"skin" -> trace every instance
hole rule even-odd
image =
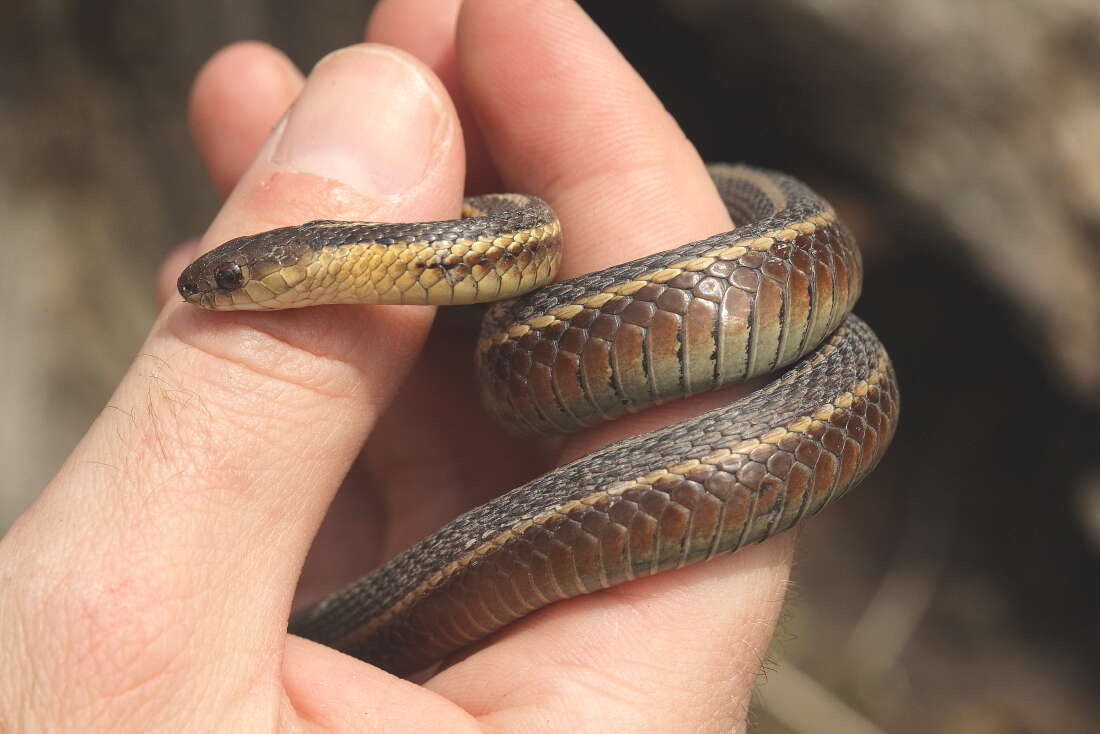
[[[159,279],[160,317],[115,395],[50,485],[0,543],[0,730],[25,731],[718,732],[743,731],[747,704],[782,601],[792,544],[789,534],[727,557],[555,605],[517,623],[430,677],[411,683],[284,632],[289,610],[362,573],[461,511],[563,460],[726,399],[708,395],[533,448],[516,445],[481,416],[475,397],[464,397],[476,325],[458,313],[422,307],[326,307],[276,313],[206,313],[178,301],[173,280],[193,256],[237,235],[318,218],[412,221],[453,217],[465,186],[527,191],[550,200],[561,217],[567,240],[564,278],[727,229],[730,224],[692,146],[641,80],[579,8],[569,0],[466,0],[396,0],[379,4],[365,32],[370,45],[341,50],[322,60],[306,81],[278,51],[258,43],[236,44],[215,55],[197,77],[190,104],[193,134],[216,187],[229,197],[204,236],[170,254]],[[496,445],[488,466],[478,445]]]

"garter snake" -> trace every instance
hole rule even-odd
[[[461,220],[413,224],[319,221],[237,238],[196,259],[181,275],[177,286],[186,301],[210,309],[283,309],[327,303],[467,303],[496,300],[484,317],[476,352],[485,407],[514,432],[571,431],[673,399],[788,367],[778,379],[730,405],[602,448],[466,513],[347,588],[293,616],[290,630],[395,672],[408,674],[433,663],[546,604],[736,550],[789,528],[861,482],[880,459],[895,431],[899,403],[894,373],[884,349],[867,325],[849,313],[861,289],[860,252],[829,204],[789,176],[742,166],[715,165],[710,173],[735,222],[734,230],[575,279],[551,284],[561,253],[561,226],[549,206],[535,197],[511,194],[467,198]]]

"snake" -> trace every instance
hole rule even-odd
[[[824,199],[792,176],[745,165],[713,164],[707,169],[736,226],[727,232],[569,280],[553,282],[563,254],[562,225],[547,202],[522,193],[466,197],[459,220],[403,224],[320,220],[232,239],[200,257],[181,273],[177,288],[186,302],[212,310],[274,310],[326,304],[486,304],[475,354],[482,404],[513,434],[532,436],[581,429],[678,398],[776,372],[779,376],[744,397],[686,420],[605,446],[467,512],[345,588],[290,616],[289,631],[404,676],[449,660],[512,622],[546,605],[736,551],[790,528],[842,496],[867,476],[883,455],[897,428],[900,395],[890,358],[870,327],[850,313],[862,286],[862,260],[851,233]]]

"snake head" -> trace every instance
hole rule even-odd
[[[286,307],[285,297],[306,279],[312,248],[298,237],[301,228],[287,227],[231,240],[197,258],[180,275],[177,282],[178,291],[186,302],[211,310],[263,310]]]

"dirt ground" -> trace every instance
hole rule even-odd
[[[826,194],[858,232],[869,270],[858,313],[874,326],[891,351],[902,385],[902,421],[894,445],[877,472],[852,496],[805,526],[786,613],[754,707],[753,730],[765,734],[815,732],[1074,733],[1100,730],[1100,623],[1100,398],[1092,371],[1100,361],[1088,339],[1100,316],[1088,310],[1086,289],[1062,309],[1035,273],[1032,281],[990,264],[1031,248],[1070,273],[1051,280],[1055,292],[1100,269],[1100,184],[1064,213],[1076,230],[1023,243],[1022,229],[1050,215],[1028,204],[998,210],[994,187],[1044,155],[1005,147],[999,157],[942,154],[933,167],[943,181],[967,182],[985,162],[1008,170],[961,184],[966,196],[995,204],[958,211],[935,203],[940,191],[957,201],[962,194],[908,173],[923,165],[899,155],[897,129],[915,129],[912,116],[886,115],[906,89],[891,82],[894,64],[928,78],[938,47],[933,43],[886,48],[829,45],[847,26],[890,24],[858,0],[825,3],[601,2],[582,2],[649,81],[709,160],[743,160],[793,172]],[[0,383],[0,530],[10,524],[49,478],[103,405],[154,318],[152,275],[168,248],[202,231],[218,205],[187,137],[185,106],[189,82],[204,58],[231,41],[249,38],[274,42],[306,69],[328,50],[357,41],[369,4],[346,1],[217,3],[207,0],[77,2],[10,0],[0,7],[0,248],[10,264],[0,269],[3,379]],[[963,13],[994,41],[1017,30],[997,24],[996,2],[935,3],[947,28]],[[1100,77],[1100,11],[1068,1],[1056,3],[1083,35],[1082,55]],[[1100,156],[1100,114],[1079,141],[1081,155]],[[1049,184],[1067,179],[1055,166],[1040,173]],[[1017,99],[994,111],[1006,117],[1025,106]],[[1078,333],[1077,354],[1055,348]],[[980,215],[986,224],[972,230],[958,223]],[[813,96],[831,82],[847,92]],[[846,60],[823,75],[823,58]],[[1079,53],[1066,42],[1045,53]],[[982,237],[1001,222],[992,246]],[[1042,0],[1014,4],[1022,13]]]

